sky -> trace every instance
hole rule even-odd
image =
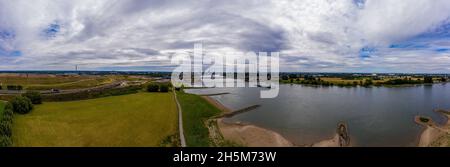
[[[59,0],[0,0],[0,70],[74,70],[76,64],[80,70],[128,70],[151,71],[170,71],[176,66],[169,61],[175,53],[192,51],[195,43],[201,43],[206,51],[204,56],[208,56],[207,51],[238,52],[280,52],[280,71],[289,72],[366,72],[370,73],[385,72],[416,73],[450,73],[450,0],[444,0],[273,0],[197,0],[193,1],[181,0],[79,0],[75,1]]]

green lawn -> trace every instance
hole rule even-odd
[[[209,103],[199,96],[180,92],[177,92],[177,96],[181,106],[183,110],[183,122],[185,135],[187,146],[195,147],[210,146],[211,142],[209,135],[208,129],[205,125],[204,121],[213,116],[218,115],[221,111]]]
[[[159,146],[161,141],[172,135],[177,134],[177,109],[171,93],[140,93],[136,94],[110,97],[88,100],[65,102],[51,102],[36,106],[32,112],[26,115],[15,115],[13,129],[13,145],[16,146]]]

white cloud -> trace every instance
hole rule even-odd
[[[202,42],[205,48],[226,51],[281,51],[282,71],[363,71],[370,72],[382,69],[397,71],[408,71],[411,62],[420,68],[411,70],[436,71],[447,72],[450,62],[442,62],[447,53],[436,53],[430,50],[442,47],[448,47],[448,38],[423,40],[418,42],[433,44],[431,48],[419,50],[386,48],[391,44],[405,41],[435,28],[448,21],[450,14],[450,0],[411,0],[407,1],[393,0],[368,0],[364,1],[342,0],[335,1],[323,0],[311,0],[293,1],[285,0],[237,1],[202,1],[119,0],[113,1],[109,0],[51,1],[42,0],[32,1],[19,0],[15,1],[0,0],[0,31],[14,31],[15,39],[11,41],[0,41],[1,48],[21,51],[23,56],[13,57],[0,57],[5,61],[0,62],[0,69],[72,69],[76,63],[92,69],[104,67],[125,66],[170,66],[169,56],[174,52],[192,50],[194,42]],[[366,46],[378,48],[371,58],[360,58],[359,53],[360,49]],[[52,23],[60,26],[54,38],[43,37],[44,32]],[[426,59],[434,55],[439,58]]]

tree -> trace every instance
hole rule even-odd
[[[156,84],[152,83],[147,86],[147,91],[150,92],[158,92],[159,88],[160,87]]]
[[[33,91],[29,91],[24,94],[22,95],[25,97],[29,98],[33,104],[42,104],[42,100],[41,93],[39,92]]]
[[[372,85],[373,85],[373,83],[372,79],[366,79],[366,80],[363,86],[368,87]]]
[[[12,133],[12,124],[13,116],[12,105],[9,103],[7,103],[5,107],[3,112],[0,112],[0,147],[7,147],[11,145],[12,143],[11,137]]]
[[[430,76],[425,76],[424,79],[424,83],[433,83],[433,78]]]
[[[160,92],[168,92],[169,90],[169,85],[167,84],[160,84],[159,86]]]
[[[26,114],[30,112],[33,108],[33,105],[30,99],[26,97],[22,96],[16,96],[11,102],[13,109],[14,112],[17,113],[22,114]]]

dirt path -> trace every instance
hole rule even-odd
[[[178,100],[177,101],[177,96],[175,90],[172,90],[176,104],[177,104],[178,114],[179,134],[180,139],[181,147],[186,147],[186,143],[184,133],[183,120],[182,113],[182,109],[180,104]]]

